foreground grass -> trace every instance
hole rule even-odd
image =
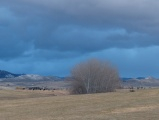
[[[0,120],[159,120],[159,89],[150,89],[148,90],[140,90],[136,92],[120,92],[100,94],[84,95],[80,95],[58,96],[52,96],[52,94],[39,93],[31,91],[32,92],[26,91],[8,91],[0,90]]]

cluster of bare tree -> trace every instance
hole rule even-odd
[[[118,86],[119,88],[120,83],[119,76],[117,70],[108,63],[109,62],[101,61],[96,59],[92,59],[85,62],[82,62],[78,64],[72,69],[71,76],[73,83],[72,81],[73,90],[72,92],[76,94],[97,93],[104,92],[110,92],[114,91]]]

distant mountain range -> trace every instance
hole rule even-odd
[[[120,79],[122,80],[122,85],[126,87],[131,87],[129,86],[138,87],[142,87],[140,86],[145,87],[159,87],[159,79],[157,79],[153,77],[149,76],[150,77],[145,77],[131,78],[124,78]]]
[[[1,70],[0,71],[0,90],[3,89],[14,89],[18,86],[23,87],[39,87],[43,88],[43,87],[51,89],[61,89],[70,87],[70,82],[66,80],[65,81],[65,77],[49,76],[44,76],[32,74],[15,74],[7,71]]]
[[[7,71],[1,70],[0,71],[0,86],[14,86],[12,87],[19,86],[46,86],[50,87],[54,86],[54,88],[57,87],[66,87],[70,86],[70,81],[67,80],[66,77],[48,76],[44,76],[32,74],[15,74]],[[131,87],[129,86],[138,87],[159,87],[159,79],[156,79],[156,78],[149,76],[151,77],[146,77],[128,78],[120,78],[122,82],[121,83],[122,86],[125,87]],[[54,84],[57,82],[58,82],[58,85]]]
[[[23,75],[25,74],[14,74],[7,71],[1,70],[0,71],[0,78],[12,78],[17,77]]]
[[[124,81],[133,79],[137,79],[142,80],[140,79],[145,79],[147,77],[142,77],[132,78],[128,78],[122,77],[124,78],[119,78]]]
[[[7,71],[1,70],[0,71],[0,78],[1,80],[0,81],[24,81],[22,82],[27,81],[53,81],[51,80],[56,81],[60,81],[66,79],[64,77],[50,76],[44,76],[33,74],[15,74]]]
[[[134,79],[138,80],[149,79],[156,79],[156,78],[149,76],[147,77],[143,77],[131,78],[124,78],[124,77],[119,79],[123,80],[121,81],[125,81]]]

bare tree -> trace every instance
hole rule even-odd
[[[94,93],[105,92],[109,92],[113,91],[118,87],[120,82],[119,77],[117,70],[108,63],[109,62],[102,61],[95,59],[90,59],[90,60],[83,62],[82,62],[78,64],[72,69],[71,73],[71,77],[73,82],[72,81],[73,92],[76,93],[82,94],[83,93]]]

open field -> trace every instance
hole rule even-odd
[[[77,95],[59,96],[55,96],[50,92],[25,91],[11,90],[0,90],[0,120],[159,120],[159,89],[149,89],[145,90],[141,90],[134,92],[123,91],[119,91],[114,93],[96,94],[86,95]]]

